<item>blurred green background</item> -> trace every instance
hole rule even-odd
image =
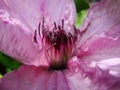
[[[1,52],[0,53],[0,77],[3,77],[1,76],[8,72],[18,68],[21,64],[15,60],[7,56]],[[83,21],[86,16],[87,12],[87,10],[89,7],[88,3],[84,0],[74,0],[76,5],[77,12],[76,27],[80,26],[81,25]]]

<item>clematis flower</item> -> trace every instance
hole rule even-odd
[[[119,90],[120,88],[120,27],[120,17],[119,19],[120,11],[120,0],[102,0],[98,2],[91,4],[90,9],[86,18],[82,26],[76,29],[74,25],[75,20],[76,12],[73,0],[33,0],[35,1],[29,0],[0,0],[0,51],[1,51],[23,63],[24,65],[17,70],[10,72],[3,76],[0,82],[0,90]]]

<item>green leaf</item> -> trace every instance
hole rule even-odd
[[[0,78],[2,78],[2,74],[0,72]]]
[[[4,54],[0,52],[0,64],[4,67],[5,67],[6,72],[7,71],[14,70],[12,69],[17,69],[20,65],[21,64],[14,59],[8,56],[7,56]],[[8,69],[9,69],[10,70],[8,70]]]
[[[78,14],[77,12],[77,16],[75,26],[78,27],[81,25],[82,25],[83,22],[87,15],[87,10],[84,10],[80,11]]]
[[[77,12],[81,12],[79,11],[87,9],[89,8],[89,5],[86,0],[74,0],[76,6]]]

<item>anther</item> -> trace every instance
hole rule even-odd
[[[39,23],[38,28],[38,33],[41,38],[40,31],[40,27],[41,23]]]
[[[45,20],[44,22],[44,18],[43,16],[42,26],[42,30],[44,30],[44,26]]]
[[[55,22],[54,21],[54,26],[55,26],[53,30],[57,30],[57,26]]]
[[[64,27],[64,19],[62,19],[62,30]]]
[[[36,44],[37,42],[37,30],[35,30],[33,40]]]
[[[62,27],[58,26],[58,29],[61,30],[61,28]]]
[[[76,29],[75,25],[73,25],[74,29],[74,41],[77,41],[77,37],[79,33],[79,30]]]

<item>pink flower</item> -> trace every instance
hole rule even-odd
[[[73,0],[28,0],[1,0],[0,3],[0,51],[1,51],[26,65],[21,66],[20,69],[6,74],[0,81],[0,90],[119,90],[120,88],[120,17],[120,0],[101,0],[100,2],[92,3],[87,17],[84,22],[82,26],[77,30],[74,26],[75,18],[75,14],[76,14],[74,5]]]

